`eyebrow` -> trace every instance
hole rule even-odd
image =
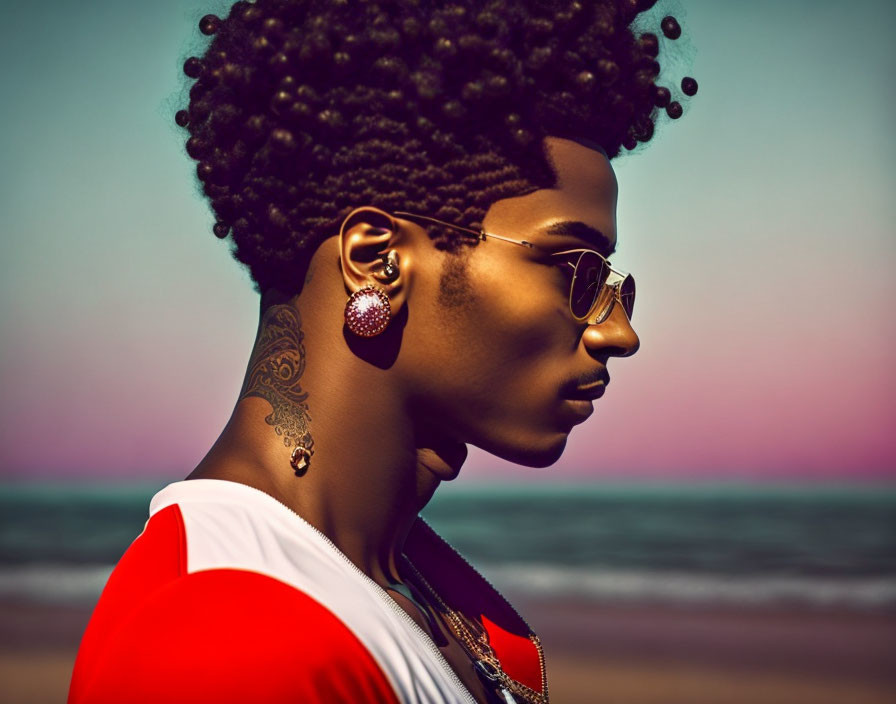
[[[611,243],[608,237],[599,230],[581,221],[561,221],[551,225],[545,229],[545,233],[549,235],[560,236],[566,236],[584,240],[594,245],[597,251],[607,258],[615,252],[615,245]]]

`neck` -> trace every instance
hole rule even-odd
[[[455,478],[467,454],[464,444],[449,441],[429,428],[412,422],[404,399],[391,381],[390,370],[361,359],[344,345],[333,344],[332,327],[342,321],[310,320],[307,328],[316,332],[306,337],[297,300],[271,305],[263,312],[248,368],[233,415],[215,445],[188,478],[221,478],[248,484],[272,495],[330,538],[341,551],[371,578],[384,586],[398,580],[398,564],[406,537],[418,514],[443,480]],[[298,477],[288,461],[294,447],[299,444],[313,451],[307,470]]]

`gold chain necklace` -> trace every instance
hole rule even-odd
[[[546,694],[536,691],[512,678],[504,672],[498,659],[488,641],[488,635],[484,627],[448,606],[432,586],[407,557],[403,555],[404,560],[413,573],[415,578],[435,600],[456,637],[473,660],[475,668],[482,677],[491,682],[508,704],[521,701],[527,704],[549,704]],[[533,635],[537,647],[538,637]]]

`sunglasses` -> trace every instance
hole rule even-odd
[[[571,268],[569,299],[569,308],[576,321],[595,325],[604,322],[609,316],[616,301],[620,304],[631,322],[635,298],[635,283],[632,275],[613,267],[607,259],[595,250],[582,248],[553,253],[549,256],[566,257],[564,264]],[[491,238],[525,246],[534,249],[543,249],[533,243],[462,227],[426,216],[396,210],[395,215],[436,223],[452,229],[471,234],[482,240]]]

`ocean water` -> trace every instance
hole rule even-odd
[[[605,602],[828,606],[860,610],[896,608],[896,487],[772,487],[684,485],[673,486],[543,485],[507,486],[459,485],[443,487],[423,513],[432,526],[503,592],[555,598],[573,597]],[[104,485],[0,484],[0,598],[94,605],[115,563],[143,528],[150,499],[164,484]]]

